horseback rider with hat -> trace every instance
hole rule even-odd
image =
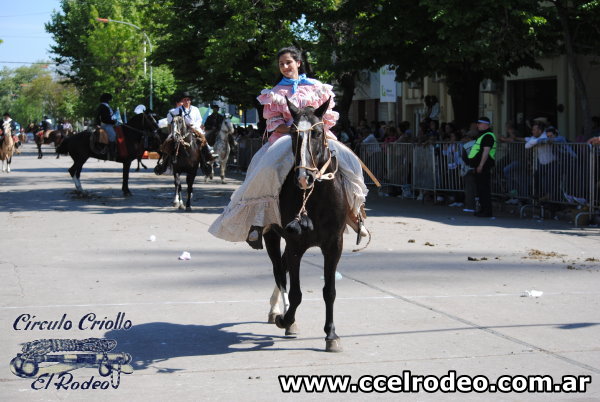
[[[3,115],[3,122],[9,124],[11,131],[11,135],[16,139],[15,142],[15,149],[18,149],[21,145],[20,138],[19,140],[18,135],[20,132],[20,127],[19,123],[12,119],[10,113],[6,112]],[[4,137],[3,135],[0,135],[0,144],[2,144]],[[0,130],[2,128],[1,124],[0,126]],[[20,153],[20,151],[16,152]]]
[[[114,127],[117,122],[113,117],[114,113],[108,102],[112,101],[112,95],[108,93],[103,93],[100,97],[100,104],[97,109],[96,116],[96,124],[102,128],[107,134],[109,143],[108,146],[108,159],[113,161],[116,160],[116,132]]]
[[[193,98],[189,92],[183,91],[176,102],[176,107],[170,110],[167,115],[167,122],[171,125],[175,116],[182,116],[186,124],[201,141],[201,152],[206,162],[211,161],[214,159],[209,149],[205,145],[207,144],[202,123],[202,117],[198,108],[191,104]],[[170,145],[174,140],[173,133],[171,132],[161,147],[166,156],[159,161],[154,171],[158,175],[164,173],[171,162],[173,156],[168,152],[172,148]],[[209,167],[203,163],[203,170]]]
[[[219,113],[219,106],[215,104],[210,105],[214,113],[208,116],[204,124],[206,133],[206,136],[209,146],[214,146],[218,134],[222,126],[223,121],[231,116],[225,116]],[[228,142],[232,150],[237,145],[231,133],[228,137]]]

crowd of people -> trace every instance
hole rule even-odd
[[[563,177],[562,170],[565,160],[576,161],[578,156],[570,143],[546,117],[536,117],[527,121],[523,132],[519,132],[512,122],[506,123],[504,132],[493,134],[493,141],[487,140],[489,149],[494,155],[485,162],[485,178],[477,171],[477,166],[470,167],[467,160],[469,152],[483,134],[491,129],[491,123],[485,116],[471,123],[469,127],[460,127],[452,122],[442,122],[429,116],[437,117],[435,110],[430,108],[414,133],[408,121],[403,121],[396,125],[392,122],[373,121],[369,125],[366,120],[361,120],[356,127],[333,129],[339,139],[360,155],[363,148],[363,155],[370,155],[384,151],[392,143],[406,143],[426,146],[431,144],[437,157],[436,162],[443,160],[449,170],[457,169],[460,173],[464,187],[464,194],[449,193],[445,194],[439,192],[433,201],[463,207],[465,212],[473,212],[477,209],[475,199],[479,200],[479,216],[493,216],[489,202],[489,173],[494,167],[501,172],[503,191],[511,197],[505,201],[509,204],[518,204],[531,193],[539,199],[562,200],[561,186],[557,181]],[[578,138],[580,143],[600,144],[600,118],[593,117],[592,138]],[[511,150],[530,150],[535,148],[535,168],[531,170],[531,165],[526,166],[521,154],[517,155],[510,154]],[[530,170],[535,176],[536,189],[528,188]],[[503,147],[496,161],[495,148],[504,144],[513,144],[519,142],[523,145],[508,145]],[[384,181],[392,169],[388,166],[383,172],[376,172]],[[419,199],[434,197],[431,192],[424,191],[417,195]],[[444,177],[438,177],[438,187],[444,188]],[[383,152],[379,158],[391,157]],[[487,122],[487,126],[482,129],[480,125]],[[482,206],[482,191],[483,201],[487,206]],[[406,180],[411,181],[410,174]]]

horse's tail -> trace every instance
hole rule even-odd
[[[64,155],[68,155],[69,146],[69,142],[73,140],[74,137],[66,137],[68,138],[64,138],[56,148],[56,153]]]

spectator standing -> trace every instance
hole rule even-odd
[[[475,212],[475,216],[482,217],[493,217],[493,211],[491,197],[491,171],[494,166],[497,146],[496,142],[496,138],[490,127],[491,123],[486,116],[478,118],[477,125],[479,135],[468,156],[470,166],[475,167],[475,181],[480,204],[480,210]]]
[[[536,119],[532,127],[532,136],[526,138],[525,148],[527,149],[536,148],[538,165],[536,170],[535,177],[538,184],[538,196],[543,199],[551,196],[551,182],[553,177],[556,173],[557,164],[556,161],[556,157],[553,152],[552,147],[549,142],[544,123]]]

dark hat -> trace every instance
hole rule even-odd
[[[10,113],[6,112],[2,115],[5,116],[6,116],[10,117]]]
[[[215,104],[211,104],[210,108],[211,107],[213,109],[217,108],[218,109],[220,108],[219,105]]]
[[[108,93],[103,93],[100,97],[100,102],[108,102],[112,100],[112,95]]]
[[[181,93],[178,100],[185,99],[183,98],[188,98],[193,99],[193,96],[187,91],[185,91]]]
[[[489,117],[483,116],[478,119],[477,123],[481,123],[490,125],[491,123],[490,119],[488,118]]]

